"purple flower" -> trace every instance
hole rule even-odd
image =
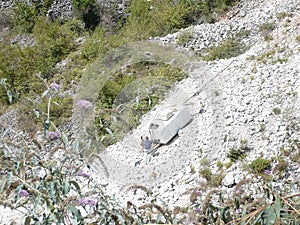
[[[52,140],[56,139],[60,137],[60,134],[54,131],[50,131],[49,133],[48,131],[49,138]]]
[[[51,88],[55,90],[59,90],[60,89],[60,85],[59,85],[56,83],[52,83],[48,86]]]
[[[78,176],[82,176],[83,177],[88,178],[91,176],[89,174],[81,170],[80,169],[77,173]]]
[[[86,108],[86,109],[92,107],[93,106],[92,102],[85,100],[78,100],[76,105],[77,105],[81,107]]]
[[[267,175],[271,175],[271,171],[269,170],[264,170],[264,174]]]
[[[97,204],[98,203],[94,200],[90,198],[89,198],[85,197],[87,198],[82,198],[77,200],[76,202],[80,205],[89,205],[95,207]]]
[[[20,190],[18,195],[20,196],[18,197],[25,197],[29,196],[29,194],[26,190],[22,189],[23,190]]]
[[[196,196],[201,196],[202,194],[203,193],[199,190],[197,190],[194,192],[198,195]]]
[[[200,208],[197,207],[195,210],[197,214],[198,213],[200,212]]]
[[[238,214],[242,213],[242,208],[238,208],[237,210],[236,208],[236,214]]]

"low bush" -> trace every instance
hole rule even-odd
[[[263,157],[260,157],[256,159],[249,164],[250,169],[255,173],[261,174],[259,173],[264,173],[265,170],[270,169],[271,164],[270,160],[262,158]]]
[[[179,45],[185,46],[183,45],[187,44],[191,39],[192,41],[193,35],[194,34],[190,31],[185,31],[183,32],[178,35],[176,43]]]
[[[0,31],[1,31],[5,28],[10,28],[10,30],[13,26],[12,17],[12,13],[9,11],[1,11],[0,18]]]
[[[11,92],[13,98],[13,102],[15,102],[23,95],[30,94],[40,94],[43,89],[43,85],[40,80],[36,78],[35,74],[41,73],[43,78],[48,79],[52,78],[55,72],[55,65],[67,56],[70,52],[75,51],[77,47],[74,41],[79,32],[75,23],[71,21],[62,25],[57,22],[57,23],[46,24],[44,20],[38,20],[32,31],[34,36],[34,45],[30,44],[23,46],[19,46],[18,43],[12,45],[8,37],[0,43],[0,58],[5,59],[0,61],[0,73],[0,79],[4,79],[7,85],[6,89],[2,84],[1,89],[1,102],[8,102],[7,89]],[[30,36],[27,37],[30,41]]]
[[[212,177],[213,175],[211,169],[208,167],[204,167],[206,168],[203,168],[199,170],[199,174],[209,182],[211,181],[213,177]]]
[[[281,12],[279,13],[278,13],[277,17],[280,21],[281,20],[287,16],[287,13],[285,12]]]
[[[277,115],[281,114],[281,109],[277,107],[276,108],[272,108],[274,109],[272,110],[275,115]]]
[[[30,4],[28,2],[20,0],[16,0],[14,1],[13,12],[14,16],[13,17],[14,29],[17,30],[27,33],[31,33],[36,24],[36,21],[40,18],[44,18],[46,15],[50,7],[54,1],[54,0],[35,1],[31,1]]]
[[[217,46],[213,47],[207,49],[207,55],[203,58],[206,60],[210,61],[218,59],[227,59],[233,57],[235,57],[241,54],[245,51],[245,48],[238,39],[234,40],[236,39],[229,38],[221,43]]]
[[[116,109],[117,97],[124,88],[130,86],[130,84],[135,82],[137,79],[150,77],[165,80],[169,85],[184,78],[186,74],[178,69],[161,63],[142,62],[127,67],[125,71],[119,71],[109,80],[106,83],[99,93],[99,98],[96,104],[97,105],[96,110],[98,113],[96,119],[96,124],[98,128],[98,134],[104,141],[105,146],[109,145],[119,140],[123,136],[124,132],[135,128],[139,123],[140,117],[150,110],[160,101],[164,98],[165,93],[164,89],[168,88],[167,86],[163,88],[152,86],[152,83],[146,84],[140,92],[141,93],[135,92],[126,102],[122,102],[123,108]]]
[[[264,38],[265,41],[269,41],[272,40],[272,36],[270,34],[275,28],[276,27],[274,22],[270,23],[264,23],[260,25],[259,29],[261,33]]]
[[[201,19],[205,22],[211,23],[216,21],[218,15],[228,10],[229,8],[230,7],[238,3],[240,1],[238,0],[203,0],[199,2],[201,10]]]
[[[270,32],[274,30],[275,28],[275,23],[273,22],[266,22],[268,23],[263,23],[259,26],[259,30],[262,32]]]
[[[243,150],[240,147],[239,149],[231,148],[228,153],[227,156],[227,158],[229,158],[231,162],[237,162],[237,161],[242,159],[245,158],[245,154]]]

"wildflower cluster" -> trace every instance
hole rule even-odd
[[[60,89],[60,85],[56,83],[51,83],[49,86],[50,89],[55,90],[56,90],[56,91]]]
[[[76,201],[77,204],[81,205],[85,206],[83,205],[87,205],[91,206],[96,207],[97,203],[98,202],[90,198],[86,197],[85,198],[81,198],[77,200]]]
[[[77,173],[78,176],[81,176],[85,178],[90,178],[90,174],[87,173],[82,170],[79,170]]]
[[[23,190],[20,190],[18,195],[20,196],[18,197],[25,197],[29,196],[29,194],[26,190],[22,189]]]
[[[93,107],[93,106],[92,102],[91,102],[87,100],[78,100],[76,105],[86,109],[89,108]]]

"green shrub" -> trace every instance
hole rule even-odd
[[[191,163],[190,167],[190,171],[193,175],[196,171],[195,170],[195,168]]]
[[[227,158],[229,158],[231,162],[235,162],[241,159],[245,158],[245,154],[243,150],[241,148],[237,149],[231,148],[228,153],[227,156]]]
[[[284,161],[280,161],[282,162],[278,162],[274,167],[272,171],[274,174],[280,173],[278,174],[285,172],[288,167],[288,163]]]
[[[285,12],[280,12],[277,16],[278,19],[280,20],[286,17],[287,15],[287,13]]]
[[[256,60],[265,64],[268,60],[272,60],[273,59],[275,54],[277,50],[276,48],[274,49],[267,51],[256,57]]]
[[[20,96],[24,92],[25,92],[30,82],[28,79],[27,72],[28,67],[25,61],[26,57],[21,49],[16,45],[11,45],[8,40],[3,40],[0,44],[0,58],[4,60],[0,60],[0,78],[5,80],[6,85],[1,85],[0,90],[1,88],[1,101],[7,103],[15,102]],[[6,91],[8,91],[12,94],[12,101],[10,101]]]
[[[143,0],[139,1],[130,1],[127,8],[129,15],[126,19],[126,26],[121,26],[118,31],[113,33],[109,32],[110,29],[103,25],[101,25],[95,29],[95,32],[87,38],[83,48],[83,57],[89,60],[95,59],[99,54],[104,53],[109,49],[115,48],[124,44],[149,38],[155,36],[161,36],[175,31],[180,28],[186,27],[191,23],[197,19],[197,16],[200,11],[199,4],[195,1],[190,1],[180,0],[175,2],[171,0],[163,1],[158,0],[150,1]]]
[[[212,172],[210,168],[208,167],[204,168],[203,168],[199,170],[199,174],[209,182],[212,180]]]
[[[215,187],[219,187],[222,183],[223,180],[225,176],[223,173],[219,173],[217,174],[213,174],[210,182],[209,183],[210,186]]]
[[[83,10],[89,7],[93,7],[95,5],[95,1],[93,0],[72,0],[74,6],[78,8],[83,9]]]
[[[249,164],[250,169],[254,172],[257,173],[262,173],[267,169],[269,169],[271,164],[270,160],[262,158],[263,157],[260,157],[256,159]]]
[[[232,166],[233,162],[231,161],[228,162],[224,164],[224,165],[226,169],[228,169]]]
[[[196,17],[200,12],[199,4],[197,4],[197,1],[191,1],[181,0],[177,1],[169,0],[164,1],[156,0],[148,1],[143,0],[139,1],[132,1],[128,9],[130,12],[130,17],[129,15],[126,22],[126,26],[123,30],[125,36],[129,37],[133,40],[139,40],[155,36],[161,36],[173,32],[177,29],[185,27],[192,22],[196,20]]]
[[[239,41],[231,38],[224,41],[217,46],[209,48],[207,51],[207,56],[204,57],[204,59],[210,61],[218,59],[225,59],[233,57],[235,57],[241,54],[245,51],[245,47],[242,45],[240,41]]]
[[[275,23],[273,22],[267,22],[262,24],[261,24],[259,28],[260,31],[263,32],[265,31],[270,32],[274,30],[275,28]]]
[[[272,110],[275,115],[277,115],[281,114],[281,109],[277,107],[276,108],[272,108],[274,109]]]
[[[300,35],[296,36],[296,41],[299,42],[300,42]]]
[[[14,14],[13,21],[14,25],[18,27],[21,31],[30,33],[32,30],[35,24],[35,21],[37,16],[33,8],[23,1],[19,0],[18,0],[14,2],[14,6],[13,8]]]
[[[266,34],[265,36],[264,34],[264,39],[265,41],[269,41],[273,40],[273,38],[270,34]]]
[[[242,30],[240,31],[236,34],[237,39],[238,38],[242,38],[247,37],[251,34],[251,31],[249,30]]]
[[[29,4],[25,1],[19,0],[15,0],[14,3],[13,10],[14,14],[13,21],[14,25],[20,30],[27,33],[31,33],[39,17],[44,17],[54,0],[49,0],[39,1],[35,0],[30,2],[30,4]]]
[[[222,164],[221,160],[218,160],[216,164],[219,169],[221,169],[223,166],[223,162]]]
[[[0,58],[5,60],[0,60],[0,79],[4,78],[13,97],[14,102],[22,96],[22,95],[30,93],[41,93],[44,88],[41,88],[43,85],[39,79],[34,74],[41,73],[42,77],[47,79],[52,78],[55,72],[55,65],[73,51],[77,49],[74,41],[77,36],[77,30],[73,30],[75,25],[74,25],[73,21],[71,21],[62,25],[57,22],[48,24],[42,19],[37,21],[36,20],[36,25],[32,31],[35,39],[35,45],[31,45],[20,47],[17,43],[11,46],[9,38],[4,40],[0,44]],[[3,92],[3,86],[2,88],[0,101],[7,102],[7,96]]]
[[[76,49],[75,42],[76,33],[72,29],[74,28],[67,23],[62,25],[58,22],[47,24],[42,20],[38,20],[33,32],[36,40],[36,45],[34,51],[35,52],[40,55],[40,60],[43,61],[35,65],[41,68],[39,71],[44,75],[48,71],[44,71],[41,64],[49,63],[49,69],[52,69],[55,64],[60,61],[68,54]]]
[[[0,18],[0,28],[1,32],[4,28],[8,28],[7,27],[11,29],[13,26],[13,19],[10,11],[1,11]]]
[[[98,26],[94,31],[94,32],[87,37],[82,47],[82,58],[83,58],[90,61],[95,60],[101,53],[105,53],[108,49],[109,45],[108,41],[109,41],[106,33],[104,28],[102,26]]]
[[[200,160],[200,165],[203,166],[209,166],[210,164],[210,163],[206,156],[204,157]]]
[[[217,15],[223,12],[228,10],[230,6],[232,6],[238,2],[240,1],[238,0],[203,0],[199,2],[202,14],[201,17],[202,20],[209,23],[214,22],[217,20]]]
[[[269,23],[264,23],[260,25],[259,29],[261,33],[264,38],[265,41],[269,41],[273,39],[271,35],[270,36],[270,32],[271,32],[275,29],[275,25],[274,21],[273,23],[271,23],[267,22]]]
[[[176,43],[179,45],[183,45],[182,46],[189,42],[192,39],[193,35],[191,31],[185,31],[183,32],[178,35]]]
[[[65,98],[57,97],[57,96],[51,99],[50,117],[50,120],[57,126],[61,125],[65,122],[69,120],[72,114],[73,103],[73,99],[70,97],[63,97]],[[43,102],[37,105],[36,109],[37,109],[41,112],[47,112],[48,103],[48,99],[43,99]]]
[[[132,210],[123,210],[116,199],[104,192],[104,187],[93,181],[93,177],[86,169],[86,165],[83,158],[79,157],[81,149],[77,143],[59,140],[45,142],[47,145],[51,142],[52,147],[47,151],[43,140],[39,142],[28,138],[22,137],[22,139],[28,147],[21,150],[12,152],[7,149],[0,149],[0,168],[1,174],[0,187],[0,201],[1,205],[18,211],[24,220],[24,224],[71,224],[100,224],[135,224],[152,223],[151,219],[145,215],[145,210],[156,207],[165,215],[164,219],[158,217],[154,219],[158,222],[174,223],[169,209],[164,209],[157,204],[143,206],[138,208],[130,202],[129,203]],[[63,151],[63,157],[59,157],[59,151]],[[56,142],[61,143],[60,147]]]

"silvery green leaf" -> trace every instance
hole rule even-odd
[[[46,121],[45,119],[44,126],[44,135],[47,136],[48,135],[49,127],[50,123],[48,119]]]
[[[52,103],[58,106],[60,106],[60,104],[55,101]]]
[[[63,189],[64,193],[65,194],[69,193],[70,189],[70,185],[68,181],[64,181],[63,185]]]
[[[48,94],[48,90],[47,90],[43,92],[42,97],[43,98]]]
[[[150,106],[152,103],[150,96],[148,96],[148,105]]]
[[[7,90],[7,94],[9,102],[10,103],[12,103],[13,99],[13,96],[10,90]]]
[[[236,197],[235,200],[235,206],[237,209],[240,208],[241,201],[240,198]]]
[[[268,205],[263,212],[262,216],[261,216],[265,225],[273,225],[275,223],[276,219],[276,214],[273,208],[271,207],[273,206]]]
[[[13,174],[11,170],[9,173],[8,171],[8,182],[7,186],[9,186],[7,188],[9,189],[12,182]]]
[[[162,218],[162,214],[160,212],[157,216],[156,223],[160,223]]]
[[[281,204],[280,198],[276,198],[274,205],[275,209],[275,211],[277,218],[280,218]]]
[[[73,224],[78,224],[77,219],[78,218],[80,213],[78,209],[74,206],[73,205],[69,205],[68,208],[71,212],[73,215]]]
[[[0,193],[3,191],[6,184],[6,180],[3,180],[1,184],[0,191]]]
[[[116,107],[117,110],[125,104],[121,104]]]
[[[68,136],[65,134],[63,134],[62,137],[63,142],[66,147],[68,144]]]
[[[73,150],[76,154],[78,151],[79,147],[79,143],[77,142],[76,141],[73,145]]]
[[[90,149],[91,143],[91,139],[89,139],[88,141],[87,139],[86,145],[86,149]]]
[[[14,199],[15,203],[18,201],[19,197],[19,193],[22,188],[23,185],[22,184],[20,185],[16,188],[14,192],[15,192],[14,195]]]
[[[40,114],[40,112],[38,110],[34,109],[33,110],[37,118],[39,118]]]
[[[105,129],[108,133],[113,140],[114,138],[113,132],[109,129],[110,128],[105,127]]]
[[[137,108],[138,108],[139,102],[139,97],[138,95],[135,99],[136,107]]]
[[[247,207],[245,207],[242,212],[242,217],[245,217],[247,214]],[[245,225],[246,221],[244,220],[243,220],[240,225]]]
[[[125,224],[124,220],[120,214],[116,212],[117,217],[119,222],[123,225],[125,225]]]
[[[6,84],[6,78],[1,78],[0,82],[0,86],[1,85],[5,86]]]
[[[104,125],[102,119],[100,119],[99,122],[100,127],[103,127]]]
[[[257,223],[262,222],[262,215],[264,212],[264,210],[262,210],[257,216],[256,214],[256,218],[253,223],[254,224],[259,224]]]

